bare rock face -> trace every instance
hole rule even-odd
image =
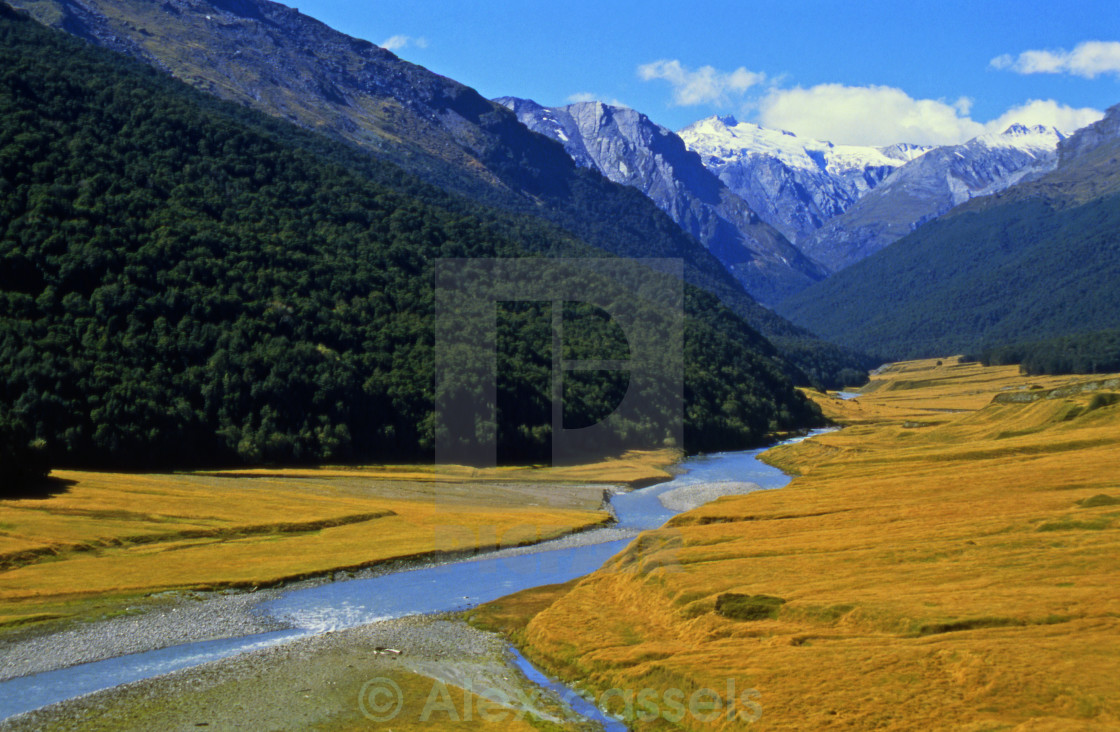
[[[1060,141],[1058,145],[1058,156],[1061,165],[1066,165],[1079,157],[1087,155],[1104,145],[1114,145],[1117,139],[1120,139],[1120,103],[1108,109],[1104,118],[1095,123],[1078,130],[1076,134]]]
[[[561,143],[577,164],[597,171],[614,182],[636,188],[652,200],[687,232],[706,246],[758,301],[769,304],[804,288],[825,276],[824,269],[806,257],[775,229],[760,218],[749,205],[703,165],[699,156],[688,150],[680,137],[635,110],[590,101],[549,109],[529,100],[506,97],[495,100],[513,110],[524,125]]]

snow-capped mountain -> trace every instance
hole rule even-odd
[[[999,192],[1021,181],[1053,170],[1057,163],[1058,143],[1067,136],[1055,128],[1014,124],[1003,132],[982,135],[960,145],[939,147],[899,168],[840,215],[827,222],[813,234],[798,243],[802,251],[834,271],[838,271],[874,253],[918,227],[970,199]]]
[[[841,214],[898,168],[922,155],[932,148],[913,145],[895,145],[881,148],[845,145],[799,137],[789,132],[767,129],[751,123],[740,122],[730,116],[713,116],[695,123],[678,132],[689,149],[698,153],[706,167],[717,175],[734,192],[744,199],[759,216],[796,244],[810,236],[827,221]]]
[[[680,137],[635,110],[588,101],[549,109],[529,100],[506,97],[493,100],[510,108],[527,127],[561,143],[578,164],[598,171],[612,181],[639,189],[715,255],[759,302],[772,303],[824,277],[825,270],[805,256],[778,231],[763,221],[715,175],[705,168],[699,156],[688,150]]]

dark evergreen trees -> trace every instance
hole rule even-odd
[[[4,435],[4,462],[35,472],[42,445],[57,464],[154,468],[235,463],[421,459],[432,450],[433,263],[437,258],[596,253],[570,235],[532,218],[493,211],[418,183],[386,163],[356,158],[344,147],[218,102],[145,68],[43,28],[0,6],[0,404],[15,430]],[[697,450],[755,444],[770,431],[813,425],[820,417],[787,378],[793,370],[767,342],[707,293],[688,288],[685,339],[686,447]],[[533,458],[548,439],[547,421],[530,409],[503,413],[511,460]],[[532,405],[545,397],[535,359],[511,350],[502,387],[507,403]],[[573,410],[586,418],[609,407],[619,388],[607,383],[573,395]],[[514,344],[527,337],[534,324],[510,318]],[[655,436],[634,434],[635,445]]]

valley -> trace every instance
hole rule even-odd
[[[1120,24],[1104,0],[1069,8],[1027,0],[1014,24],[988,4],[930,4],[916,21],[902,6],[855,4],[795,13],[785,6],[377,2],[310,0],[303,10],[263,0],[0,0],[0,730],[288,729],[757,730],[1106,730],[1120,727],[1120,151]]]
[[[763,712],[751,729],[823,728],[942,729],[1106,729],[1117,725],[1120,700],[1111,681],[1117,670],[1118,542],[1120,406],[1112,396],[1119,378],[1022,377],[1014,367],[984,367],[952,358],[887,365],[853,400],[814,397],[845,429],[767,452],[764,459],[797,476],[787,488],[720,500],[674,518],[659,530],[648,532],[597,572],[570,587],[529,592],[479,609],[475,616],[510,633],[531,660],[598,693],[606,689],[723,689],[728,678],[758,691]],[[690,729],[739,729],[721,716],[719,722]],[[664,721],[646,717],[635,729],[665,728]],[[625,697],[613,699],[617,712],[628,709]]]
[[[687,705],[695,690],[735,690],[754,730],[816,727],[908,729],[981,728],[1039,725],[1054,729],[1106,729],[1117,720],[1119,700],[1111,684],[1117,655],[1117,488],[1120,375],[1025,377],[1013,367],[985,367],[950,358],[887,365],[854,397],[813,396],[843,428],[765,451],[762,459],[795,476],[786,487],[717,499],[643,532],[599,570],[562,584],[524,590],[466,612],[475,634],[458,617],[440,615],[379,622],[295,640],[13,718],[4,728],[52,727],[83,716],[88,728],[138,729],[200,720],[301,719],[340,729],[360,722],[364,683],[382,673],[401,689],[400,727],[430,727],[432,683],[449,684],[453,700],[438,707],[440,724],[467,723],[467,715],[489,709],[475,724],[560,722],[565,729],[585,729],[552,697],[503,667],[506,654],[491,632],[510,638],[538,668],[574,683],[634,730],[671,726],[687,729],[741,728],[707,706],[676,716],[675,689]],[[496,496],[486,517],[521,515],[502,508],[503,478],[536,482],[538,493],[591,503],[564,480],[654,480],[672,455],[651,455],[565,473],[515,471],[439,484],[416,482],[415,468],[304,472],[287,477],[307,496],[380,492],[443,492],[489,485]],[[692,485],[721,479],[692,459]],[[435,503],[461,516],[463,495]],[[386,647],[403,647],[405,662],[378,655]],[[297,697],[285,717],[274,717],[279,700]],[[625,690],[648,689],[644,708]]]

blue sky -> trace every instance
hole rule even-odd
[[[473,87],[488,97],[507,95],[530,98],[549,106],[592,98],[631,106],[673,130],[716,113],[841,143],[882,145],[898,142],[945,144],[964,140],[1017,119],[1030,124],[1047,123],[1071,130],[1095,119],[1105,108],[1120,102],[1120,3],[1115,0],[827,0],[628,2],[578,0],[481,2],[476,0],[300,0],[297,8],[337,29],[391,48],[401,57]]]

